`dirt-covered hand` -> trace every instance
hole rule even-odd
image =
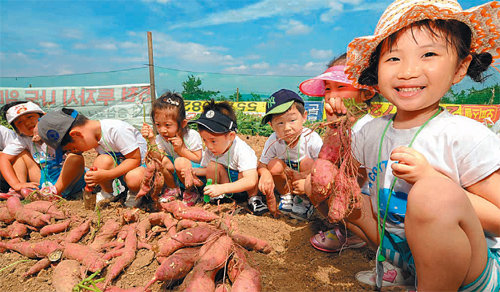
[[[293,189],[292,193],[296,195],[301,195],[305,194],[305,179],[301,179],[293,181],[292,185]]]
[[[225,193],[223,185],[219,184],[214,184],[216,185],[211,185],[205,186],[204,191],[204,195],[207,195],[211,197],[217,197]]]
[[[141,129],[141,134],[145,139],[149,141],[153,139],[154,139],[154,133],[152,127],[146,123],[143,123],[143,125]]]
[[[90,170],[85,173],[84,179],[88,186],[91,187],[95,186],[105,181],[110,179],[107,174],[108,170],[96,169],[98,170]]]
[[[327,98],[325,96],[325,112],[327,117],[327,121],[331,121],[337,119],[338,117],[347,113],[347,109],[344,103],[342,98],[337,98],[333,97]]]
[[[274,188],[275,186],[274,181],[271,174],[269,173],[264,173],[260,178],[258,184],[258,188],[264,195],[269,196],[273,194],[274,192]]]
[[[440,173],[433,168],[429,163],[425,157],[419,152],[412,148],[401,146],[394,149],[391,154],[390,159],[397,162],[392,164],[392,168],[393,174],[397,177],[406,181],[407,183],[412,184],[424,177],[436,175],[440,175]]]

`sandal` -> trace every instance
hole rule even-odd
[[[337,225],[334,229],[323,232],[321,231],[317,234],[310,238],[310,242],[313,247],[321,251],[326,252],[337,252],[349,248],[360,248],[365,246],[367,244],[363,240],[354,234],[347,237],[341,231]]]

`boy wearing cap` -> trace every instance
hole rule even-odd
[[[94,148],[99,154],[94,161],[93,168],[85,174],[85,181],[90,188],[96,185],[101,185],[101,191],[96,198],[97,202],[106,199],[113,202],[124,189],[119,178],[123,177],[123,180],[129,189],[127,195],[125,203],[125,207],[135,207],[140,204],[140,200],[134,200],[140,187],[145,168],[141,167],[147,151],[147,143],[139,131],[129,124],[123,121],[111,119],[99,120],[92,120],[72,109],[64,108],[58,111],[50,112],[41,118],[38,125],[38,133],[45,142],[52,147],[75,153],[81,153]]]
[[[258,179],[257,166],[257,158],[253,149],[236,135],[237,126],[235,113],[232,107],[229,103],[225,102],[215,103],[213,100],[204,106],[202,115],[196,120],[191,121],[188,123],[196,123],[201,136],[205,144],[206,148],[203,153],[201,164],[202,168],[195,169],[196,175],[202,176],[206,176],[207,180],[211,179],[213,183],[208,185],[204,188],[204,195],[210,196],[212,200],[222,199],[225,194],[235,194],[243,192],[247,192],[249,197],[248,202],[250,209],[254,214],[259,215],[267,211],[266,205],[262,202],[262,198],[257,195],[258,191],[257,186]]]
[[[282,89],[272,94],[266,105],[266,113],[262,120],[262,124],[269,123],[274,132],[266,142],[258,166],[258,172],[260,177],[258,186],[260,191],[269,198],[274,195],[274,188],[281,197],[278,207],[280,211],[298,219],[308,219],[313,211],[313,207],[305,197],[298,196],[304,194],[304,188],[305,176],[310,172],[313,162],[317,158],[323,143],[321,137],[315,132],[303,126],[308,117],[304,107],[304,102],[298,94],[290,90]],[[285,172],[286,168],[293,170],[294,175],[293,189],[290,189]]]
[[[41,141],[36,133],[36,128],[40,117],[44,115],[44,111],[34,102],[15,102],[5,105],[2,109],[4,117],[7,121],[15,130],[18,134],[16,138],[4,148],[0,156],[0,169],[5,179],[13,189],[19,192],[24,188],[37,188],[39,184],[32,182],[26,182],[26,177],[19,177],[14,169],[14,162],[16,158],[24,152],[29,152],[33,158],[23,160],[26,162],[28,175],[31,181],[39,181],[42,188],[42,194],[60,196],[66,198],[81,191],[85,184],[83,179],[84,169],[84,158],[80,155],[76,155],[72,154],[66,155],[60,150],[50,147]]]

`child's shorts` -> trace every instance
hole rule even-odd
[[[299,171],[299,168],[300,162],[290,161],[292,160],[285,160],[287,159],[283,160],[285,164],[293,170],[298,171]]]
[[[417,282],[415,263],[406,239],[403,239],[396,235],[386,232],[384,238],[382,246],[384,250],[385,256],[391,263],[409,272],[414,276]],[[488,248],[488,261],[486,266],[480,276],[473,282],[465,286],[460,287],[458,291],[466,291],[470,292],[475,291],[500,291],[500,250]]]
[[[55,185],[59,177],[62,170],[62,167],[57,166],[53,166],[47,165],[41,171],[40,186],[47,182],[53,185]],[[84,178],[85,170],[81,177],[74,183],[66,188],[61,194],[63,198],[67,198],[76,193],[80,192],[84,188],[86,184]]]

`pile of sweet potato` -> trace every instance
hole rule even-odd
[[[199,207],[188,207],[179,201],[161,203],[161,212],[145,213],[137,209],[128,210],[118,216],[117,220],[108,219],[99,226],[95,219],[81,220],[59,211],[55,202],[37,201],[23,205],[18,197],[11,197],[0,208],[0,224],[7,226],[0,231],[0,253],[13,251],[39,261],[25,273],[25,277],[36,275],[40,271],[53,265],[52,285],[56,291],[70,291],[91,273],[97,272],[103,279],[92,288],[96,291],[118,291],[116,287],[112,287],[113,283],[126,268],[134,261],[138,250],[143,248],[153,250],[160,265],[152,278],[148,282],[147,276],[143,283],[136,283],[136,287],[127,291],[146,291],[156,282],[162,282],[167,286],[178,285],[184,291],[221,291],[240,291],[261,291],[260,272],[249,264],[245,249],[268,253],[272,250],[265,241],[239,233],[230,216],[224,213],[219,215]]]

